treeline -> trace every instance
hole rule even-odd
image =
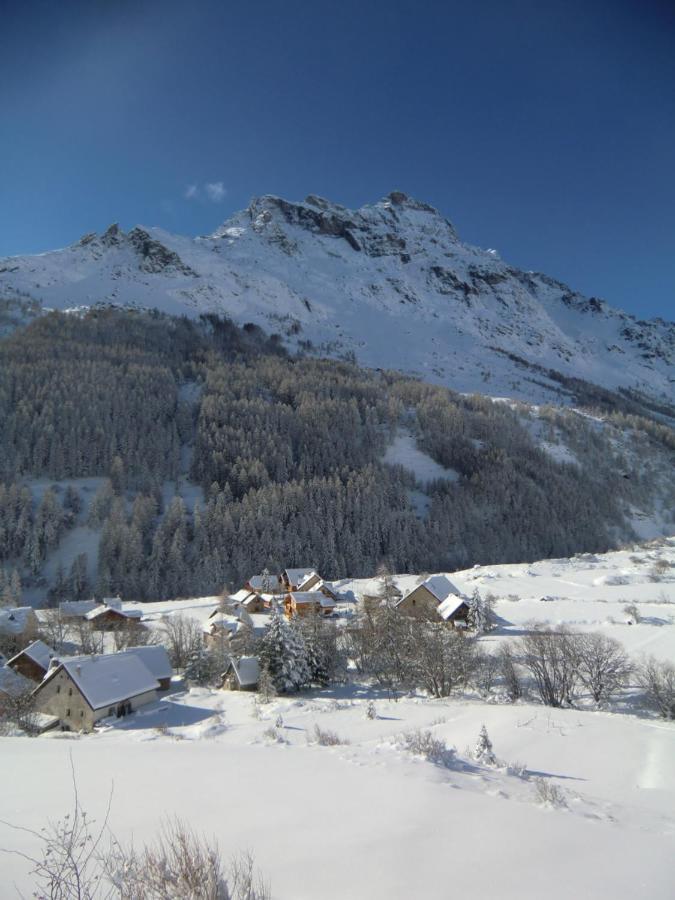
[[[478,397],[466,397],[389,372],[371,372],[346,362],[286,357],[275,340],[253,325],[242,328],[212,316],[198,321],[107,308],[82,315],[48,314],[0,343],[0,528],[0,564],[19,567],[21,578],[33,577],[73,521],[102,530],[94,589],[99,596],[121,593],[124,598],[152,599],[218,591],[225,581],[238,586],[251,572],[311,563],[329,578],[370,575],[384,558],[397,571],[451,570],[477,563],[520,561],[608,549],[630,532],[621,512],[626,503],[653,496],[655,478],[623,478],[627,464],[595,427],[570,413],[546,421],[553,437],[565,430],[580,465],[559,462],[536,445],[524,411]],[[407,427],[436,462],[459,473],[459,479],[418,486],[410,471],[381,462],[386,447],[399,427]],[[46,491],[38,503],[26,486],[36,476],[60,479],[101,475],[108,479],[86,510],[72,510],[73,496]],[[201,486],[204,500],[189,510],[178,496],[164,508],[161,488],[181,476]],[[71,572],[59,571],[51,596],[86,591],[86,559]],[[429,499],[428,515],[417,515],[411,501],[413,490],[425,490]]]

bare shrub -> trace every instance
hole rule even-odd
[[[454,751],[447,747],[445,741],[434,736],[430,730],[418,730],[406,732],[400,736],[399,741],[405,750],[414,755],[421,756],[434,763],[441,765],[449,766],[454,758]]]
[[[521,698],[523,694],[523,690],[519,670],[513,653],[510,647],[506,645],[502,645],[497,655],[499,667],[499,672],[508,697],[513,702]]]
[[[623,613],[628,617],[631,622],[635,624],[639,624],[641,620],[641,616],[637,605],[633,603],[634,604],[627,604],[623,609]]]
[[[277,726],[268,726],[263,732],[263,737],[267,740],[273,743],[287,743],[284,737]]]
[[[506,768],[507,770],[507,774],[521,778],[527,778],[528,773],[527,764],[516,760],[515,760],[507,764]]]
[[[534,793],[536,801],[543,805],[556,808],[563,808],[567,807],[566,799],[562,790],[542,777],[534,778]]]
[[[536,690],[542,702],[547,705],[557,707],[572,703],[575,685],[578,679],[577,666],[576,641],[578,635],[563,627],[556,630],[539,626],[535,626],[531,632],[521,638],[518,642],[522,664],[530,673]]]
[[[206,900],[229,900],[230,896],[217,845],[200,838],[180,820],[176,819],[165,824],[155,844],[144,846],[142,850],[126,849],[115,841],[105,860],[105,869],[108,879],[119,891],[122,897],[137,900],[158,900],[166,898],[199,898]]]
[[[476,655],[476,664],[472,679],[473,683],[480,693],[486,696],[490,694],[494,686],[500,670],[500,662],[497,654],[488,652],[478,651]]]
[[[378,718],[376,708],[374,703],[371,699],[367,704],[366,711],[366,717],[370,720],[374,720]]]
[[[315,724],[314,729],[314,741],[321,746],[332,746],[345,745],[349,744],[349,741],[340,737],[337,733],[328,729],[321,729],[318,724]]]
[[[577,657],[579,679],[590,693],[596,703],[607,702],[625,685],[632,670],[630,660],[623,647],[617,640],[599,633],[575,635],[575,649]]]
[[[657,660],[653,657],[647,657],[638,668],[637,672],[639,685],[645,690],[648,703],[657,710],[662,717],[668,719],[675,719],[675,667],[671,662]]]
[[[3,822],[7,826],[33,836],[40,848],[36,856],[9,850],[23,857],[32,867],[29,874],[35,889],[32,895],[39,900],[97,900],[114,896],[124,900],[271,900],[271,889],[257,871],[251,853],[245,852],[233,858],[224,872],[218,845],[199,836],[178,818],[164,824],[157,840],[139,850],[124,847],[113,836],[104,843],[111,803],[112,791],[103,822],[97,827],[81,805],[71,759],[74,795],[73,808],[58,821],[49,822],[38,830]]]

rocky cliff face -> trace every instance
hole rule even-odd
[[[299,203],[268,195],[258,198],[209,236],[193,239],[137,227],[126,233],[114,224],[101,235],[87,235],[71,247],[43,255],[0,260],[0,290],[4,296],[27,295],[49,307],[67,308],[99,302],[151,306],[173,313],[220,312],[240,322],[252,321],[283,335],[290,346],[330,355],[354,354],[363,364],[385,368],[399,368],[462,390],[521,397],[530,400],[553,400],[561,386],[545,374],[551,369],[610,388],[631,387],[667,402],[675,401],[675,325],[661,320],[640,321],[595,298],[586,298],[559,281],[539,273],[521,271],[502,261],[496,251],[479,249],[463,243],[452,225],[431,206],[395,191],[377,203],[353,211],[312,194]]]

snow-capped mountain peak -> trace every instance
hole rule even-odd
[[[291,345],[327,355],[354,354],[364,365],[402,369],[459,389],[540,400],[552,398],[548,368],[610,388],[631,387],[672,403],[675,398],[675,325],[658,320],[643,321],[616,310],[597,298],[586,298],[554,278],[509,266],[494,249],[483,250],[462,242],[452,224],[429,205],[396,190],[378,202],[353,210],[312,194],[297,203],[269,194],[254,199],[212,234],[194,239],[138,226],[125,233],[116,223],[100,234],[88,234],[71,247],[50,253],[0,260],[0,290],[7,296],[22,292],[50,307],[65,308],[102,302],[154,307],[173,313],[221,312],[240,322],[251,321],[280,334]]]

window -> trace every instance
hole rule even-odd
[[[113,716],[114,714],[114,707],[110,707],[108,713],[109,716]]]
[[[61,687],[62,686],[58,685],[57,684],[56,691],[57,694],[60,693]]]
[[[82,719],[84,714],[83,711],[80,711],[80,716]]]
[[[66,717],[70,717],[71,713],[71,709],[69,708],[67,708],[66,711]]]
[[[72,688],[69,688],[69,696],[72,696]]]

